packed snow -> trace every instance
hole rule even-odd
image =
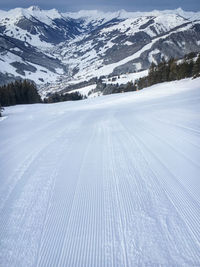
[[[137,92],[118,94],[80,101],[51,104],[20,105],[7,108],[4,113],[5,119],[0,121],[0,184],[0,265],[4,267],[18,266],[22,267],[33,266],[115,266],[200,266],[200,196],[199,192],[200,154],[200,79],[187,79],[181,81],[159,84]]]

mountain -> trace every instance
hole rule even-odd
[[[18,8],[8,11],[0,11],[0,72],[1,84],[17,78],[27,78],[33,80],[47,90],[54,88],[54,90],[62,90],[69,85],[81,82],[105,75],[117,75],[147,70],[152,62],[157,64],[164,59],[167,60],[173,57],[181,58],[187,53],[200,51],[200,12],[186,12],[181,9],[161,11],[143,12],[127,12],[123,10],[116,12],[84,11],[84,10],[74,13],[61,13],[55,9],[49,10],[42,10],[38,7],[33,6],[27,9]]]

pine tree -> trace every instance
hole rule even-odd
[[[137,85],[133,84],[132,80],[130,83],[129,81],[123,91],[126,92],[136,91],[136,86]]]
[[[172,81],[177,79],[177,65],[174,58],[171,58],[169,62],[169,81]]]
[[[192,75],[192,76],[197,77],[199,77],[200,75],[200,54],[199,54],[197,59],[193,66]]]
[[[4,109],[1,105],[0,103],[0,117],[2,117],[2,113]]]
[[[156,78],[155,74],[156,70],[156,65],[152,62],[150,67],[149,70],[148,75],[149,79],[148,79],[149,81],[149,85],[151,85],[155,83],[156,82]]]
[[[0,95],[1,105],[6,106],[14,105],[19,104],[28,104],[37,103],[41,102],[41,99],[37,91],[35,84],[26,80],[22,81],[16,81],[7,85],[0,87]]]

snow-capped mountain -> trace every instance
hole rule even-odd
[[[37,7],[31,7],[27,9],[18,8],[8,11],[0,11],[0,76],[3,83],[17,77],[33,79],[37,84],[53,83],[56,90],[63,89],[69,84],[87,80],[104,75],[117,75],[125,73],[131,73],[147,69],[152,62],[157,63],[164,59],[168,59],[172,57],[182,57],[189,52],[200,51],[200,12],[186,12],[181,9],[173,10],[145,12],[127,12],[123,10],[117,12],[81,11],[74,13],[61,13],[55,9],[51,10],[42,10]]]

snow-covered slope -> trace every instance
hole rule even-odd
[[[96,76],[107,75],[112,73],[117,74],[139,71],[148,68],[152,62],[158,63],[163,59],[168,60],[172,57],[180,57],[187,53],[200,50],[199,43],[200,36],[199,29],[200,20],[195,21],[184,18],[176,14],[160,14],[156,16],[144,16],[125,19],[121,19],[117,18],[103,27],[99,27],[94,31],[81,39],[73,40],[69,47],[61,45],[54,53],[58,53],[62,50],[61,56],[62,60],[70,63],[71,68],[76,70],[74,78],[78,80],[84,77],[91,78]]]
[[[18,8],[8,11],[0,11],[0,59],[2,66],[0,66],[0,72],[6,76],[2,82],[7,80],[7,75],[14,76],[12,77],[26,78],[33,80],[38,84],[50,83],[54,82],[63,74],[67,75],[68,71],[67,64],[63,64],[58,58],[48,51],[53,49],[55,45],[67,40],[72,39],[77,35],[79,35],[82,31],[80,23],[71,18],[64,18],[61,13],[54,9],[50,10],[42,10],[37,7],[31,7],[27,9]]]
[[[64,37],[68,39],[71,35],[71,31],[75,30],[68,27],[73,25],[67,25],[67,23],[74,21],[64,17],[56,9],[48,10],[42,10],[38,7],[33,6],[27,9],[18,8],[5,12],[0,11],[1,18],[0,19],[0,25],[6,28],[4,32],[6,35],[28,43],[41,49],[48,48],[52,48],[53,44],[66,39]],[[57,38],[62,30],[63,30],[62,34],[63,36],[58,39]],[[50,34],[54,35],[56,36],[50,36]],[[78,32],[78,26],[77,28],[77,34]]]
[[[18,8],[8,11],[0,11],[0,59],[4,67],[0,66],[0,70],[1,82],[3,83],[15,77],[32,79],[38,84],[44,84],[46,89],[46,83],[55,83],[54,88],[61,90],[74,81],[79,82],[83,80],[87,80],[104,75],[116,75],[128,73],[132,73],[148,69],[152,62],[157,63],[164,59],[168,60],[172,57],[182,57],[187,53],[200,51],[200,12],[186,12],[181,9],[173,10],[145,12],[127,12],[123,10],[116,12],[86,11],[81,11],[74,13],[61,13],[54,9],[50,10],[42,10],[37,7],[31,7],[27,9]],[[47,91],[49,91],[51,84]]]
[[[200,126],[199,122],[200,106],[200,79],[188,80],[160,84],[137,92],[115,95],[75,102],[51,104],[22,105],[6,108],[4,113],[5,119],[0,122],[0,261],[2,267],[53,266],[117,266],[200,266],[200,199],[199,190]]]

